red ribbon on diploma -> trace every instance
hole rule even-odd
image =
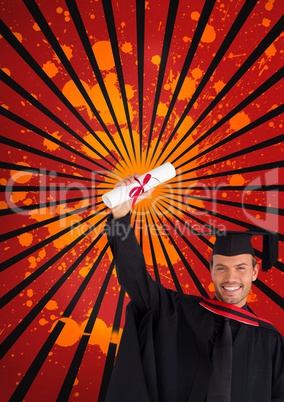
[[[133,208],[139,196],[145,192],[144,186],[149,182],[151,178],[151,174],[149,174],[149,173],[145,175],[142,184],[138,178],[134,178],[139,184],[139,186],[134,187],[129,193],[130,198],[133,198],[132,205]],[[159,180],[153,177],[155,180],[159,181]]]

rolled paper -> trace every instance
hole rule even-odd
[[[171,163],[167,162],[166,163],[152,170],[145,174],[135,178],[135,182],[127,186],[119,186],[108,192],[103,195],[102,198],[107,207],[113,208],[128,200],[132,198],[132,207],[136,203],[140,195],[149,190],[169,180],[174,177],[175,177],[176,173],[174,166]]]

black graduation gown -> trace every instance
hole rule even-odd
[[[116,262],[118,278],[121,285],[128,293],[131,299],[126,312],[126,321],[118,355],[105,402],[205,402],[212,368],[209,352],[209,343],[214,330],[214,314],[202,306],[198,296],[183,295],[163,287],[151,279],[146,270],[143,254],[130,225],[130,215],[118,220],[109,220],[105,227]],[[259,326],[241,324],[233,342],[233,362],[231,402],[284,402],[284,344],[282,335],[271,325],[259,320]]]

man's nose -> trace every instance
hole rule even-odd
[[[226,274],[226,280],[229,282],[238,282],[238,276],[236,271],[234,270],[228,270]]]

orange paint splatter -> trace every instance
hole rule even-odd
[[[90,117],[92,116],[91,111],[90,111],[84,98],[72,79],[66,83],[62,89],[62,92],[65,97],[76,107],[86,107],[88,111],[88,113]],[[81,82],[83,86],[87,92],[89,94],[90,90],[88,86],[85,82],[81,80]]]
[[[111,337],[111,327],[108,327],[105,322],[101,319],[97,318],[94,327],[90,336],[89,343],[92,345],[96,345],[100,346],[101,349],[104,354],[106,354],[108,349],[110,337]],[[82,329],[84,329],[86,325],[87,321],[86,319],[86,321],[82,323]]]
[[[11,76],[11,71],[7,68],[4,67],[0,69],[6,74],[6,75]]]
[[[49,300],[47,304],[45,306],[46,309],[49,310],[54,310],[58,309],[58,305],[56,301],[54,300]]]
[[[247,299],[248,303],[250,303],[257,302],[258,300],[257,294],[253,293],[252,289],[249,294]]]
[[[212,282],[208,285],[208,289],[210,292],[214,292],[215,290],[214,283]]]
[[[31,198],[26,198],[28,199],[23,200],[23,204],[26,205],[31,205],[33,202]]]
[[[17,32],[13,32],[14,35],[22,44],[23,40],[23,36],[19,33]]]
[[[68,232],[62,236],[54,240],[53,243],[54,247],[60,250],[69,244],[79,236],[86,232],[89,226],[85,225],[83,226],[77,226],[76,228],[72,229]],[[61,231],[64,227],[68,227],[72,228],[73,225],[81,221],[82,218],[78,215],[72,215],[74,216],[65,217],[59,221],[53,223],[48,226],[49,235],[53,235]],[[62,205],[58,207],[63,210],[59,213],[61,214],[68,211],[68,209]]]
[[[265,4],[265,8],[267,11],[271,11],[272,10],[274,6],[274,1],[276,0],[270,0]]]
[[[190,204],[192,205],[188,206],[187,207],[187,211],[194,213],[196,210],[194,207],[195,206],[199,208],[200,208],[204,209],[205,207],[204,206],[204,202],[202,200],[194,199],[190,199]],[[199,210],[199,209],[197,210],[198,212]]]
[[[66,45],[62,45],[61,47],[65,54],[69,61],[73,56],[73,51],[71,47]]]
[[[39,208],[41,209],[37,209],[30,211],[29,212],[30,217],[35,220],[39,222],[41,222],[55,215],[55,211],[56,212],[54,208]]]
[[[53,324],[50,333],[58,321],[65,323],[65,324],[62,330],[56,340],[56,344],[60,346],[65,347],[71,346],[78,342],[81,336],[81,331],[80,326],[72,319],[63,317],[59,320],[54,322]]]
[[[276,55],[277,51],[277,50],[274,44],[272,43],[265,51],[266,56],[269,58],[270,58]]]
[[[94,44],[92,48],[98,64],[100,70],[104,71],[111,70],[115,65],[111,45],[109,41],[99,41]]]
[[[125,87],[127,98],[128,99],[132,99],[134,96],[135,91],[131,85],[126,84]]]
[[[118,121],[121,126],[127,123],[123,104],[120,91],[117,84],[118,80],[116,73],[109,73],[104,78],[105,85],[110,97],[112,105],[115,110]],[[113,120],[110,112],[100,88],[101,87],[97,84],[90,88],[85,82],[81,81],[86,91],[97,109],[101,115],[106,124],[113,124]],[[93,114],[85,100],[73,81],[70,81],[65,84],[62,90],[63,93],[75,107],[86,108],[89,117],[94,118]],[[131,122],[133,119],[132,105],[128,103],[128,108]],[[131,86],[127,86],[126,89],[130,95],[129,100],[133,95],[133,90]],[[107,150],[102,152],[108,152]],[[85,152],[86,148],[84,148]]]
[[[47,61],[47,62],[43,64],[42,68],[44,72],[48,75],[48,77],[52,78],[57,75],[58,71],[59,71],[55,64],[56,63],[50,62],[52,61]]]
[[[213,43],[216,38],[216,32],[213,26],[208,24],[209,25],[206,25],[205,29],[201,38],[201,42],[208,43]]]
[[[47,325],[49,323],[46,319],[42,318],[39,320],[39,325],[42,326]]]
[[[178,99],[181,100],[189,100],[195,91],[196,87],[196,81],[193,79],[189,77],[186,77],[184,81],[180,91],[178,95]]]
[[[101,318],[97,318],[94,326],[90,335],[89,342],[90,345],[95,345],[99,346],[103,353],[107,354],[110,339],[115,343],[119,343],[121,338],[122,332],[122,328],[120,328],[118,332],[112,334],[112,327],[108,327],[105,322]],[[56,341],[56,344],[60,346],[65,347],[71,346],[78,342],[81,337],[84,333],[88,320],[86,320],[80,325],[72,319],[63,317],[53,323],[51,330],[54,328],[58,321],[64,322],[65,324],[59,336]]]
[[[129,42],[125,42],[121,47],[122,52],[126,53],[127,54],[132,54],[133,52],[133,47],[131,43]]]
[[[126,118],[123,104],[120,91],[118,87],[118,80],[117,75],[113,73],[106,74],[105,81],[106,88],[110,96],[111,101],[117,117],[118,121],[120,125],[126,124]],[[110,116],[108,108],[102,110],[104,121],[111,120],[107,118]],[[133,117],[132,106],[128,101],[128,107],[130,115],[130,120],[133,121]],[[99,103],[98,105],[98,109],[101,110]],[[92,100],[95,100],[92,93]]]
[[[5,186],[7,185],[7,179],[5,178],[1,178],[0,181],[0,185]]]
[[[203,71],[199,68],[194,68],[191,72],[192,76],[194,79],[198,79],[202,77]]]
[[[34,23],[33,25],[33,29],[38,32],[39,31],[41,30],[37,23]]]
[[[240,174],[236,174],[234,175],[230,178],[229,182],[231,186],[243,186],[245,182],[245,178]]]
[[[155,55],[151,58],[151,62],[155,65],[159,66],[161,61],[161,57],[159,55]]]
[[[26,292],[28,297],[31,298],[33,295],[34,294],[33,289],[27,289],[27,291]]]
[[[49,151],[54,151],[59,148],[59,146],[58,144],[51,141],[52,140],[44,139],[43,142],[43,146]],[[55,132],[51,134],[54,138],[60,140],[62,136],[61,135],[60,136],[58,131]]]
[[[163,117],[165,117],[167,113],[168,109],[167,105],[164,103],[163,102],[159,102],[157,110],[157,115]]]
[[[86,265],[88,266],[82,267],[79,271],[79,275],[82,277],[86,277],[88,274],[92,266],[92,262],[91,264]]]
[[[226,84],[222,81],[220,80],[216,82],[213,86],[213,87],[216,92],[217,95],[221,90],[222,90],[225,85]]]
[[[8,204],[4,201],[0,201],[0,210],[7,209],[8,208]]]
[[[32,177],[33,173],[32,173],[25,171],[11,170],[10,173],[12,180],[17,183],[22,184],[27,183]],[[16,165],[27,166],[25,167],[30,167],[30,165],[24,162],[17,162]]]
[[[36,267],[37,266],[36,259],[34,256],[32,256],[28,258],[29,263],[29,265],[30,263],[29,268],[33,268],[32,269]]]
[[[121,336],[122,332],[121,328],[117,334],[117,332],[113,334],[112,333],[112,328],[107,326],[105,322],[101,319],[97,318],[91,334],[89,340],[89,344],[94,345],[98,345],[104,354],[107,354],[110,339],[112,334],[112,340],[116,342],[113,343],[119,343],[120,341]],[[87,322],[86,320],[85,322],[83,322],[81,327],[82,327],[83,331]]]
[[[270,26],[271,22],[269,19],[265,18],[263,18],[262,23],[263,26],[268,27]]]
[[[19,244],[24,247],[28,247],[31,243],[32,244],[33,239],[33,235],[30,233],[24,233],[18,236],[18,238]]]
[[[192,117],[190,116],[186,116],[182,123],[178,129],[178,134],[182,136],[191,128],[194,123],[194,121]],[[187,146],[192,145],[190,144],[194,141],[193,140],[191,135],[188,139],[187,137]],[[176,124],[178,122],[180,118],[178,116]]]
[[[243,111],[238,113],[230,119],[229,124],[230,122],[230,129],[235,131],[239,130],[244,127],[250,123],[250,119],[248,115]]]
[[[198,21],[200,17],[200,13],[196,11],[195,11],[191,13],[191,19],[195,21]]]

